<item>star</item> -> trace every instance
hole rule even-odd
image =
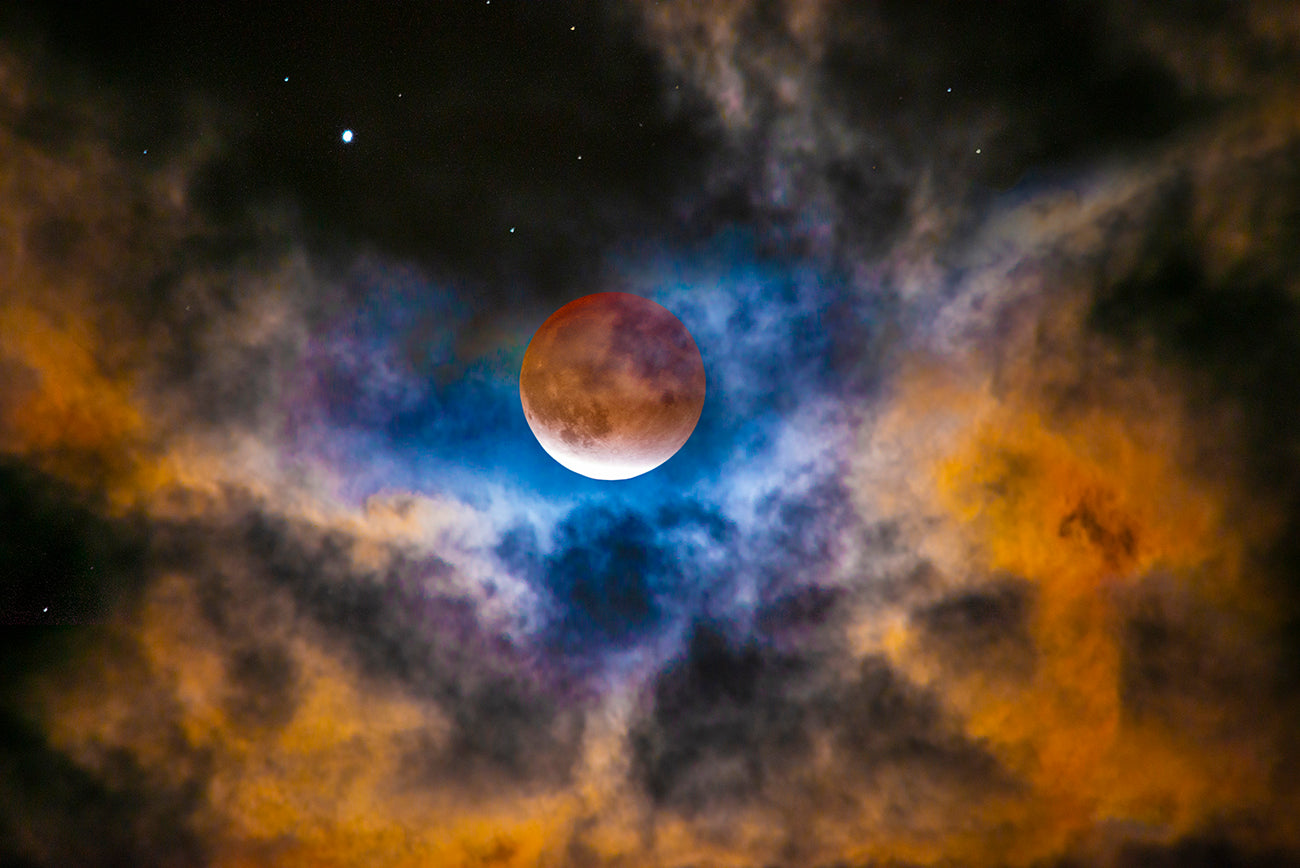
[[[345,143],[351,143],[353,139],[353,132],[349,129],[345,129],[342,134],[342,141]]]

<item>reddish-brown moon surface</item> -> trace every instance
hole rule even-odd
[[[690,437],[700,417],[705,397],[705,374],[701,355],[690,333],[671,312],[651,300],[629,293],[605,292],[584,296],[560,308],[540,326],[526,350],[520,376],[521,401],[527,422],[544,450],[563,466],[588,477],[607,480],[632,478],[655,468],[675,454]]]

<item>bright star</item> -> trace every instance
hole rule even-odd
[[[351,143],[353,139],[353,133],[351,129],[345,129],[342,134],[342,141],[345,143]]]

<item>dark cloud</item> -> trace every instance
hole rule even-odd
[[[500,625],[495,628],[481,619],[474,601],[453,591],[447,581],[451,567],[437,559],[411,558],[396,550],[388,564],[375,571],[357,568],[351,538],[254,512],[234,527],[234,536],[226,542],[246,558],[242,565],[261,587],[286,590],[300,613],[354,657],[367,678],[390,682],[442,708],[452,725],[449,741],[439,752],[421,751],[420,767],[428,768],[430,783],[449,773],[466,783],[482,778],[523,783],[539,776],[546,781],[566,773],[581,732],[580,698],[552,673],[537,666]],[[254,661],[248,676],[291,679],[291,665],[273,658]],[[285,713],[269,699],[271,713]],[[238,651],[231,665],[239,669]]]
[[[5,580],[0,585],[0,622],[7,624],[86,624],[106,621],[119,606],[133,598],[145,583],[144,567],[148,551],[149,535],[141,517],[111,518],[104,515],[104,505],[75,487],[17,460],[0,459],[0,562],[4,563]]]
[[[682,574],[670,551],[657,540],[655,528],[643,518],[632,513],[616,514],[604,508],[574,510],[556,532],[556,552],[547,558],[544,565],[546,587],[554,594],[563,612],[557,626],[559,644],[576,649],[588,644],[628,644],[660,625],[666,614],[665,601],[681,591]]]
[[[1255,160],[1212,170],[1225,184],[1184,176],[1163,187],[1156,214],[1140,233],[1142,248],[1136,265],[1126,272],[1107,276],[1092,311],[1091,326],[1132,346],[1142,340],[1155,341],[1161,358],[1193,375],[1193,399],[1233,402],[1246,411],[1251,463],[1260,480],[1293,489],[1297,469],[1288,458],[1293,408],[1275,399],[1300,380],[1300,368],[1288,349],[1300,342],[1297,305],[1291,285],[1300,273],[1300,179],[1295,167],[1300,151],[1293,143],[1265,149]],[[1251,242],[1230,253],[1224,250],[1223,235],[1241,233]]]
[[[955,730],[936,697],[910,682],[882,658],[868,657],[847,678],[828,665],[833,658],[811,643],[779,650],[756,637],[736,638],[720,625],[701,623],[694,626],[682,654],[653,681],[650,710],[631,729],[635,780],[653,801],[689,817],[736,807],[761,807],[793,799],[820,800],[799,773],[812,764],[815,743],[828,743],[834,752],[833,770],[822,769],[850,792],[864,787],[868,793],[883,772],[900,773],[914,781],[904,794],[893,793],[882,783],[882,792],[869,797],[887,802],[928,791],[946,790],[955,798],[970,798],[1008,780],[994,759]],[[809,620],[797,605],[789,610],[795,621]],[[835,813],[844,807],[820,804],[820,809]],[[812,620],[822,621],[818,607],[814,602]],[[906,810],[908,806],[896,804],[890,810]]]
[[[495,553],[511,569],[535,582],[552,606],[546,642],[583,668],[608,651],[627,648],[652,638],[698,606],[726,577],[698,566],[689,557],[694,549],[729,545],[736,538],[736,527],[714,508],[693,500],[669,500],[651,514],[590,504],[573,509],[555,529],[548,553],[542,554],[534,532],[521,526],[505,534]]]
[[[732,223],[753,226],[783,256],[839,254],[853,261],[874,260],[914,231],[917,207],[929,207],[933,231],[966,227],[994,191],[1156,143],[1212,116],[1221,95],[1183,75],[1165,41],[1190,54],[1209,50],[1208,40],[1162,38],[1162,13],[1103,4],[1018,2],[956,10],[944,3],[813,4],[760,0],[711,8],[659,3],[646,12],[667,56],[709,97],[730,135],[714,170],[709,199],[698,207]],[[1231,9],[1200,9],[1196,18],[1241,22]]]
[[[487,799],[498,795],[503,786],[517,792],[544,791],[570,783],[584,724],[574,708],[557,705],[557,697],[538,688],[530,689],[511,677],[478,678],[449,699],[452,732],[449,739],[436,741],[423,735],[403,744],[402,785],[433,792],[442,791],[450,780],[467,796]]]
[[[907,159],[912,145],[910,172],[930,163],[958,160],[963,174],[1002,186],[1013,184],[1029,167],[1093,157],[1163,135],[1196,115],[1198,107],[1168,68],[1127,40],[1122,23],[1110,20],[1099,4],[1016,2],[954,10],[948,4],[888,2],[869,7],[839,4],[831,14],[823,69],[827,99],[863,128],[886,117],[893,134],[903,140],[888,148],[889,157]]]
[[[1140,866],[1155,868],[1247,868],[1291,868],[1300,864],[1300,854],[1274,848],[1253,847],[1236,843],[1226,837],[1207,835],[1184,838],[1167,845],[1134,843],[1123,846],[1116,855],[1115,865],[1119,868],[1136,868]]]
[[[1227,264],[1216,261],[1212,240],[1197,216],[1199,210],[1221,208],[1222,194],[1183,183],[1171,186],[1146,238],[1146,247],[1137,266],[1102,289],[1091,312],[1091,326],[1136,353],[1149,352],[1180,371],[1189,383],[1189,400],[1195,412],[1207,419],[1221,418],[1226,407],[1235,421],[1207,440],[1205,475],[1218,477],[1238,466],[1253,492],[1270,502],[1269,508],[1285,518],[1285,527],[1260,555],[1276,604],[1289,614],[1288,634],[1296,641],[1295,623],[1300,623],[1300,585],[1293,530],[1300,525],[1300,462],[1296,461],[1300,415],[1294,402],[1279,398],[1300,388],[1300,308],[1292,288],[1300,268],[1295,252],[1300,243],[1300,179],[1270,157],[1258,171],[1233,180],[1269,188],[1255,203],[1259,211],[1245,215],[1243,231],[1250,231],[1256,220],[1270,219],[1260,230],[1259,245]],[[1221,456],[1224,443],[1237,446],[1228,465]],[[1294,153],[1294,149],[1282,149],[1276,157]]]
[[[191,762],[193,772],[178,785],[147,771],[127,749],[110,749],[95,769],[85,768],[50,746],[39,732],[14,717],[0,714],[0,863],[17,868],[52,868],[69,865],[110,868],[145,865],[185,867],[208,865],[210,845],[194,816],[204,800],[207,774],[201,759]]]
[[[1147,0],[1141,3],[1109,3],[1109,15],[1136,45],[1147,48],[1151,54],[1177,73],[1183,92],[1218,100],[1236,100],[1253,97],[1270,89],[1285,70],[1294,70],[1300,58],[1296,41],[1296,20],[1283,0],[1267,0],[1246,4],[1215,0],[1186,4],[1161,0]]]
[[[805,646],[833,632],[831,628],[841,627],[844,619],[843,603],[847,593],[841,588],[826,588],[813,585],[800,588],[779,597],[769,604],[759,608],[754,622],[761,633],[779,643],[784,641],[799,646]]]
[[[208,864],[214,842],[202,817],[214,768],[212,754],[191,744],[178,725],[178,707],[166,686],[153,679],[137,638],[115,628],[82,626],[78,628],[9,628],[0,639],[0,750],[0,864],[22,866],[115,866],[138,865],[198,866]],[[107,682],[118,686],[123,704],[116,723],[150,735],[147,748],[96,739],[77,748],[55,741],[39,711],[41,691],[89,686],[98,691]]]
[[[825,578],[824,572],[836,562],[845,545],[845,531],[857,520],[843,479],[829,477],[817,482],[810,490],[796,493],[774,491],[759,505],[759,516],[771,527],[770,534],[762,542],[768,549],[762,559],[770,586],[766,591],[773,598],[781,596],[789,585],[816,583]]]
[[[920,778],[919,789],[927,779],[940,782],[955,800],[965,791],[990,793],[1010,782],[993,757],[958,732],[947,717],[937,696],[914,685],[882,659],[873,657],[863,660],[855,679],[847,684],[834,707],[834,732],[853,771],[868,777],[892,765]]]
[[[1025,678],[1032,675],[1035,664],[1035,647],[1030,628],[1034,597],[1032,589],[1027,583],[1007,579],[985,586],[947,596],[922,608],[913,615],[914,622],[923,631],[925,645],[932,650],[941,664],[959,673],[988,672],[999,678]]]
[[[635,780],[655,802],[688,815],[759,799],[770,777],[800,761],[811,749],[809,725],[812,709],[796,698],[795,684],[807,682],[810,664],[796,656],[766,653],[754,643],[737,643],[717,626],[698,623],[691,632],[683,656],[654,681],[651,712],[632,729]]]
[[[1126,620],[1122,639],[1123,665],[1121,691],[1127,707],[1135,714],[1163,713],[1170,722],[1186,721],[1186,712],[1208,700],[1247,702],[1250,692],[1265,692],[1265,685],[1259,681],[1260,672],[1245,672],[1247,661],[1239,654],[1227,654],[1223,648],[1215,647],[1223,641],[1206,613],[1179,612],[1171,606],[1149,601]]]
[[[290,653],[284,645],[271,642],[263,642],[232,650],[226,661],[226,679],[231,689],[226,705],[227,711],[235,723],[247,726],[277,726],[289,721],[295,709],[299,675],[298,667]]]

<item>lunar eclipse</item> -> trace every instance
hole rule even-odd
[[[0,868],[1300,868],[1300,17],[1298,0],[867,0],[484,0],[412,3],[0,2]]]
[[[606,292],[584,296],[560,308],[541,325],[527,348],[520,375],[520,396],[528,424],[545,451],[566,468],[591,478],[606,480],[627,479],[648,472],[673,456],[690,437],[702,412],[707,384],[701,355],[691,335],[673,314],[653,301],[630,293]]]

